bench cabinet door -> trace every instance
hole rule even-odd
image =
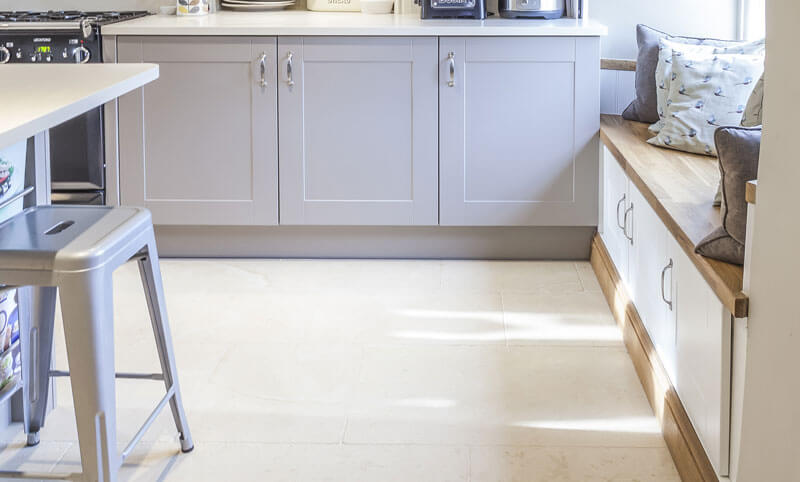
[[[633,239],[630,245],[629,270],[629,288],[631,297],[664,366],[671,378],[675,379],[674,363],[676,350],[675,323],[671,313],[674,308],[670,308],[670,282],[675,262],[670,260],[667,244],[670,234],[658,216],[638,189],[631,183],[629,187],[630,200],[628,220],[629,224],[628,231]]]
[[[675,293],[674,306],[677,325],[677,372],[674,384],[679,396],[708,455],[718,474],[722,476],[729,475],[730,430],[732,319],[716,295],[674,239],[670,238],[669,243],[671,255],[676,265],[674,276]]]
[[[292,225],[434,225],[438,223],[437,96],[437,38],[377,37],[279,37],[280,196],[280,223]]]
[[[628,178],[620,165],[607,148],[603,147],[602,192],[601,200],[602,208],[600,230],[602,238],[617,271],[623,282],[627,285],[629,280],[628,270],[629,266],[628,259],[630,243],[624,230],[625,213],[630,203],[628,191]]]
[[[270,225],[278,222],[276,47],[276,37],[251,39],[239,37],[120,37],[118,44],[118,62],[152,62],[160,65],[160,79],[119,99],[120,190],[122,203],[148,207],[157,225]]]
[[[596,226],[598,217],[599,39],[543,37],[533,38],[444,38],[440,39],[439,61],[441,225],[550,226]]]

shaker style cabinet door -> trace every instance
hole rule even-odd
[[[288,225],[434,225],[438,223],[437,96],[437,39],[398,37],[280,37],[278,49],[278,83],[280,131],[280,223]]]
[[[121,203],[148,207],[157,225],[273,225],[278,223],[276,38],[206,37],[121,37],[118,42],[118,62],[152,62],[160,65],[160,79],[119,99],[120,159]]]
[[[599,57],[600,46],[598,38],[449,38],[441,37],[439,53],[441,225],[546,226],[597,226],[598,208]]]
[[[607,148],[603,147],[602,195],[601,200],[603,206],[600,226],[602,238],[612,260],[623,282],[627,285],[629,280],[629,265],[628,261],[630,241],[630,223],[626,223],[626,211],[630,215],[628,208],[630,204],[630,198],[628,192],[628,179],[622,168]]]

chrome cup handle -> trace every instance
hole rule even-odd
[[[668,306],[671,312],[673,309],[673,300],[667,300],[665,294],[665,277],[667,270],[672,270],[673,266],[673,261],[671,258],[669,262],[662,270],[661,275],[661,295],[662,299]]]
[[[293,53],[288,51],[286,61],[286,82],[289,87],[294,86],[293,73]]]
[[[449,77],[448,86],[451,87],[455,87],[455,53],[451,51],[448,53],[449,71],[450,79]]]

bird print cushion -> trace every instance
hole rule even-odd
[[[746,105],[741,125],[745,127],[754,127],[762,125],[763,111],[764,83],[764,75],[762,75],[753,91]]]
[[[741,122],[746,103],[764,69],[764,57],[760,55],[747,55],[722,53],[711,56],[673,53],[672,61],[673,77],[666,103],[667,107],[663,126],[656,136],[647,142],[651,144],[688,152],[716,156],[717,152],[714,143],[714,131],[721,126],[738,126]]]
[[[650,132],[657,133],[662,129],[667,108],[666,103],[672,81],[675,74],[672,68],[672,58],[674,54],[680,57],[686,55],[690,56],[705,55],[711,56],[723,53],[730,53],[764,55],[765,49],[765,43],[764,39],[758,41],[745,43],[739,42],[731,42],[703,39],[671,38],[662,38],[659,42],[659,52],[655,75],[657,103],[657,108],[659,120],[650,126]]]

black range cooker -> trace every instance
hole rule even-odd
[[[0,11],[0,64],[17,63],[98,63],[103,61],[101,35],[103,25],[149,15],[146,11],[102,12],[58,11],[37,12],[19,11]],[[65,204],[105,204],[105,159],[103,137],[103,108],[98,108],[50,130],[50,147],[53,202]],[[29,159],[32,159],[32,142],[28,142]],[[32,91],[27,95],[37,95]]]

